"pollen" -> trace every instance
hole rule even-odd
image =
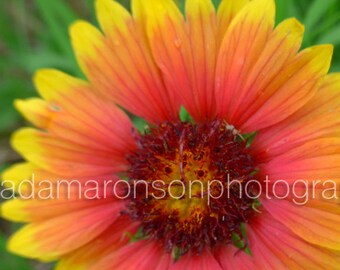
[[[180,255],[190,252],[198,254],[202,252],[205,247],[213,248],[219,245],[233,244],[233,235],[242,236],[241,225],[246,222],[256,213],[253,208],[254,200],[249,197],[253,187],[247,184],[252,178],[256,168],[244,138],[224,121],[217,120],[209,123],[194,124],[189,122],[163,123],[158,126],[151,128],[147,134],[136,136],[138,148],[134,153],[128,156],[130,166],[128,176],[130,184],[134,191],[129,198],[128,207],[128,213],[133,219],[141,222],[143,235],[161,241],[168,252],[179,251]]]

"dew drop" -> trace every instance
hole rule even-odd
[[[180,48],[182,44],[182,42],[180,38],[176,38],[178,39],[175,39],[174,43],[177,48]]]
[[[220,88],[221,86],[221,79],[222,78],[218,77],[216,79],[216,88]]]

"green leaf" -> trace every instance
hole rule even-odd
[[[306,27],[307,30],[311,30],[325,15],[328,10],[337,0],[314,0],[308,10],[305,18],[304,23]]]
[[[330,72],[340,72],[340,61],[338,61],[333,65],[332,66]]]
[[[149,127],[147,121],[144,120],[144,119],[137,117],[133,117],[132,120],[133,124],[141,134],[144,134],[145,132],[148,128]]]
[[[5,171],[10,165],[7,163],[2,163],[4,164],[0,164],[0,176],[1,174],[1,173]]]
[[[181,253],[181,249],[177,247],[174,247],[172,251],[172,257],[176,263],[177,260],[178,262],[179,257],[180,259]]]
[[[21,270],[32,270],[33,268],[28,260],[16,256],[8,253],[6,249],[6,243],[7,241],[4,235],[0,234],[0,255],[1,269],[8,270],[14,269]]]
[[[234,246],[242,250],[246,253],[250,255],[252,255],[250,248],[249,248],[247,236],[246,227],[244,223],[241,223],[240,227],[241,231],[241,235],[236,234],[238,233],[232,232],[232,241]]]
[[[337,25],[337,26],[333,28],[322,36],[318,41],[319,44],[329,43],[335,45],[340,45],[340,25]]]
[[[257,133],[258,132],[251,132],[253,133],[242,134],[243,139],[246,140],[247,144],[247,147],[251,147],[250,146],[255,138]]]
[[[131,0],[119,0],[117,1],[127,9],[130,10],[131,9],[130,4],[131,4]]]
[[[15,80],[7,79],[9,80],[0,81],[0,105],[1,109],[0,120],[0,132],[10,131],[14,128],[16,124],[21,118],[19,114],[15,109],[13,105],[13,101],[17,98],[23,98],[33,96],[34,92],[29,90],[30,86],[28,82],[21,80]]]
[[[185,1],[183,0],[175,0],[175,1],[182,13],[183,15],[185,12]]]
[[[183,14],[185,14],[185,0],[175,0],[176,3]],[[213,3],[216,8],[218,8],[219,4],[220,4],[221,0],[212,0]],[[123,0],[122,2],[124,2]]]
[[[71,45],[68,33],[68,29],[70,24],[74,22],[77,18],[72,9],[69,5],[65,4],[64,0],[53,1],[39,0],[34,0],[42,16],[45,23],[46,23],[48,32],[51,38],[55,43],[64,56],[65,56],[72,62],[73,68],[73,73],[78,76],[82,74],[81,73],[75,59]]]
[[[59,9],[61,5],[58,4],[59,1],[55,1],[35,0],[35,2],[42,16],[50,31],[51,35],[58,45],[61,50],[69,56],[71,49],[69,44],[69,40],[67,32],[67,28],[69,24],[77,18],[75,16],[71,20],[68,16],[64,16],[63,13],[69,13],[68,8],[63,7],[62,10]],[[67,21],[64,19],[67,18]]]
[[[183,122],[193,122],[193,119],[192,118],[186,109],[182,106],[180,109],[180,120]]]
[[[46,49],[46,51],[40,51],[39,54],[25,54],[20,57],[18,64],[29,73],[32,74],[37,70],[41,68],[53,68],[60,69],[69,73],[74,73],[74,65],[73,58],[71,59],[66,56],[62,56],[59,54],[50,50]]]
[[[131,243],[136,242],[138,241],[146,238],[145,234],[143,233],[143,229],[144,228],[140,227],[137,232],[133,235],[129,232],[126,233],[126,234],[130,239],[130,241]]]
[[[285,19],[293,17],[297,18],[301,20],[302,19],[302,15],[299,9],[299,8],[294,1],[295,0],[276,0],[276,20],[277,24],[284,20]]]
[[[212,1],[216,8],[218,8],[219,4],[220,4],[221,0],[214,0]]]
[[[288,16],[288,5],[287,0],[276,0],[276,20],[278,24],[280,22]]]

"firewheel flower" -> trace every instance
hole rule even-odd
[[[327,199],[332,191],[337,195],[338,187],[330,188],[331,180],[337,185],[340,181],[340,74],[328,74],[333,49],[331,45],[320,45],[301,50],[304,27],[295,19],[288,19],[275,26],[275,0],[223,0],[216,11],[210,0],[186,0],[184,16],[172,0],[131,0],[132,14],[113,0],[96,0],[96,8],[100,30],[84,21],[77,21],[70,28],[71,41],[78,61],[87,79],[83,81],[56,70],[46,69],[37,72],[33,80],[41,97],[15,101],[16,108],[36,127],[22,128],[13,135],[12,145],[27,161],[10,167],[3,175],[3,179],[12,180],[21,196],[2,204],[2,216],[10,220],[26,224],[10,238],[8,245],[10,251],[22,256],[56,264],[57,270],[173,269],[340,269],[340,209],[335,198]],[[49,192],[47,179],[55,185],[62,180],[68,184],[55,196],[45,198]],[[137,116],[146,120],[148,127],[143,131],[135,129],[130,116]],[[27,198],[34,181],[34,197]],[[287,188],[296,188],[291,192],[285,197]],[[314,195],[306,200],[302,194]]]

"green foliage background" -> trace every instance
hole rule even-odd
[[[96,23],[93,4],[93,0],[0,0],[0,172],[9,165],[21,159],[9,148],[9,136],[17,128],[25,124],[23,120],[13,108],[13,100],[17,98],[24,98],[36,95],[31,79],[35,70],[46,67],[57,68],[77,76],[82,76],[74,58],[68,35],[68,26],[77,19],[81,18]],[[277,22],[289,17],[295,17],[305,24],[306,32],[303,47],[325,43],[331,43],[335,45],[335,50],[332,67],[332,71],[340,71],[340,0],[277,0]],[[50,265],[44,265],[17,257],[6,252],[6,239],[13,230],[13,226],[0,219],[0,269],[7,270],[14,270],[51,269]],[[129,0],[119,0],[122,4],[129,8]],[[178,0],[178,4],[183,9],[185,0]],[[219,0],[213,0],[217,6]]]

